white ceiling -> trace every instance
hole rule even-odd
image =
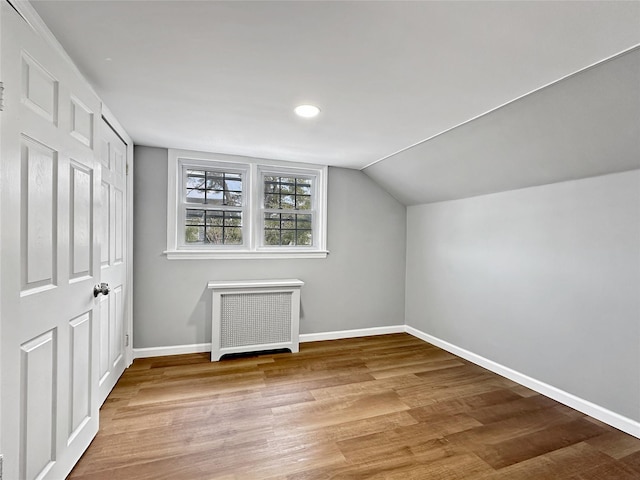
[[[640,43],[640,2],[389,2],[159,1],[47,1],[32,1],[33,6],[137,144],[208,151],[361,168],[451,128],[485,112]],[[297,118],[291,110],[300,103],[316,103],[323,111],[315,120]]]

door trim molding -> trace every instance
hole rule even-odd
[[[125,298],[125,333],[128,337],[128,345],[125,346],[125,366],[130,366],[134,359],[133,348],[133,178],[134,170],[133,147],[133,141],[106,105],[102,101],[102,118],[120,138],[126,145],[126,186],[127,224],[126,247],[127,255],[126,262],[126,280],[127,290]]]

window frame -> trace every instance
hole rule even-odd
[[[260,207],[258,213],[259,216],[254,225],[258,225],[256,242],[258,251],[280,251],[284,250],[297,251],[309,251],[318,249],[320,245],[320,238],[316,233],[322,231],[319,225],[318,204],[318,193],[319,176],[313,169],[297,168],[295,169],[264,165],[258,165],[257,179],[260,185],[258,191],[260,196],[259,203]],[[277,246],[265,244],[265,214],[277,210],[282,213],[301,214],[312,214],[312,244],[308,246]],[[312,180],[311,193],[312,206],[310,210],[302,210],[268,209],[265,205],[265,183],[264,178],[267,176],[272,176],[298,178],[307,178]]]
[[[247,224],[249,220],[249,211],[247,199],[247,190],[248,170],[245,165],[239,164],[215,162],[193,162],[186,159],[179,159],[180,191],[178,198],[179,205],[177,211],[177,226],[180,226],[182,233],[177,235],[177,248],[188,250],[209,249],[209,246],[198,244],[188,244],[185,239],[184,231],[186,228],[186,209],[199,210],[240,211],[242,215],[242,233],[243,243],[240,245],[211,245],[222,250],[246,250],[248,242],[247,239],[250,234]],[[240,174],[242,181],[242,203],[240,207],[222,205],[191,203],[186,201],[186,178],[188,169],[197,170],[202,170],[208,172],[229,173]]]
[[[168,150],[167,213],[167,249],[164,253],[168,259],[233,259],[256,258],[326,258],[328,252],[326,248],[327,220],[327,166],[279,161],[229,155],[173,149]],[[242,173],[242,229],[243,245],[186,244],[185,238],[186,208],[202,209],[202,204],[185,202],[185,177],[187,168]],[[264,175],[271,175],[283,177],[312,178],[312,206],[313,210],[312,231],[312,246],[276,246],[264,244],[264,215],[265,211],[264,198]],[[306,214],[307,210],[292,210],[290,212]],[[216,210],[216,206],[207,206],[207,209]]]

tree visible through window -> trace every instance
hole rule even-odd
[[[185,219],[185,244],[243,245],[242,224],[242,208],[243,200],[242,175],[238,173],[199,169],[185,169],[185,177],[184,201],[188,204],[194,204],[194,209],[187,205]]]
[[[266,175],[263,178],[264,204],[264,243],[268,246],[309,246],[313,244],[312,179],[303,177],[285,177]]]
[[[169,149],[168,159],[167,232],[167,259],[298,258],[325,258],[327,254],[327,166]]]

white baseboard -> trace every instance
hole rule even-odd
[[[481,356],[428,334],[409,326],[405,326],[405,331],[414,336],[471,362],[518,383],[555,400],[601,421],[635,437],[640,438],[640,422],[628,418],[567,392],[521,373]]]
[[[300,334],[299,339],[300,343],[330,340],[379,335],[398,333],[405,333],[405,325],[394,325],[396,326],[375,327],[359,329],[337,331],[309,334]]]
[[[329,340],[379,335],[395,333],[405,333],[405,325],[395,325],[397,326],[376,327],[360,329],[337,331],[309,334],[300,334],[299,339],[300,343],[316,341]],[[211,343],[203,343],[199,344],[141,348],[133,348],[133,358],[144,358],[194,353],[202,353],[211,351]]]
[[[135,359],[140,358],[145,358],[154,357],[175,355],[195,353],[211,352],[211,343],[203,343],[201,344],[182,345],[174,346],[153,347],[147,348],[133,348],[133,355]]]

